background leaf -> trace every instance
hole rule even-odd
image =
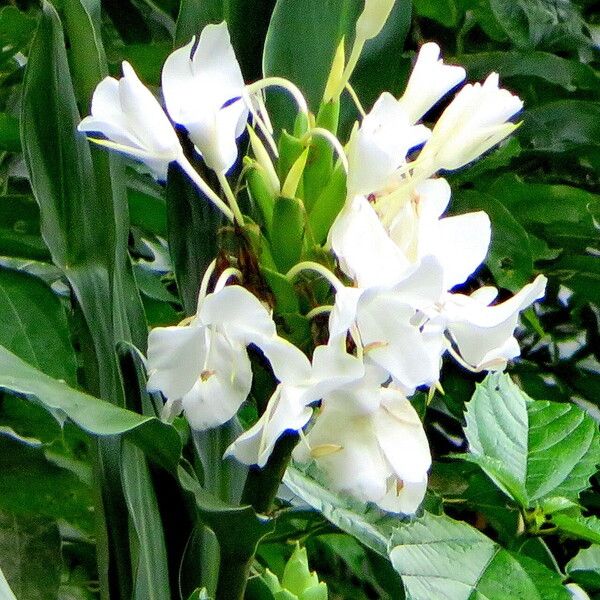
[[[65,312],[61,303],[48,286],[38,279],[25,273],[0,268],[0,343],[43,372],[57,379],[61,379],[73,384],[76,378],[76,362],[70,339]]]
[[[544,498],[559,496],[576,501],[581,491],[586,489],[600,459],[600,436],[597,423],[575,405],[544,401],[533,401],[505,375],[491,374],[478,386],[472,399],[467,405],[465,433],[469,444],[469,458],[475,462],[502,488],[523,506],[527,507]]]
[[[490,600],[503,600],[507,598],[526,598],[530,600],[567,600],[571,597],[562,584],[560,576],[536,561],[503,549],[483,534],[465,523],[455,521],[445,516],[436,516],[426,513],[423,517],[397,528],[390,542],[390,559],[402,578],[407,593],[412,600],[430,600],[434,598],[444,598],[448,600],[468,600],[475,597]]]
[[[174,469],[178,461],[180,452],[180,442],[179,435],[173,427],[153,417],[145,416],[126,410],[68,387],[65,383],[51,378],[32,367],[4,348],[0,346],[0,388],[38,402],[60,420],[67,418],[73,421],[78,427],[96,436],[109,436],[126,435],[143,449],[155,460],[168,469]]]

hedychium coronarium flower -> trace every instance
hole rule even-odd
[[[234,456],[243,464],[265,466],[278,439],[287,431],[301,431],[311,418],[313,411],[310,405],[319,400],[330,391],[360,379],[364,373],[364,365],[360,359],[347,353],[344,346],[338,344],[316,346],[311,361],[295,346],[284,340],[275,338],[269,343],[262,344],[261,349],[271,364],[275,377],[279,382],[263,414],[254,426],[240,436],[227,450],[226,456]]]
[[[165,61],[162,73],[162,88],[167,110],[174,122],[183,126],[208,167],[219,173],[227,172],[237,160],[238,152],[236,140],[244,131],[249,111],[243,99],[245,83],[231,43],[226,22],[217,25],[209,24],[203,29],[198,39],[194,38],[186,45],[172,52]]]
[[[230,273],[224,272],[212,293],[207,294],[201,290],[197,313],[177,326],[153,328],[149,334],[147,367],[149,376],[147,388],[151,391],[161,391],[167,400],[168,412],[179,412],[182,408],[192,428],[202,430],[218,426],[230,420],[236,413],[249,394],[252,381],[252,370],[246,347],[252,344],[276,337],[276,329],[270,313],[253,294],[240,285],[223,285]]]
[[[79,131],[101,133],[107,140],[92,138],[95,142],[139,160],[145,164],[156,178],[160,180],[166,179],[168,165],[182,156],[183,152],[176,133],[171,123],[153,94],[140,81],[133,68],[128,62],[122,62],[123,76],[120,81],[108,76],[99,83],[93,95],[91,107],[91,116],[85,117],[78,126]]]
[[[387,374],[379,368],[366,368],[364,377],[359,381],[333,391],[324,397],[307,434],[301,440],[294,450],[293,457],[299,463],[315,462],[330,488],[338,492],[345,493],[363,502],[371,502],[390,512],[409,514],[416,513],[426,493],[428,471],[431,465],[431,455],[423,426],[415,410],[402,391],[392,386],[383,387]]]
[[[497,294],[496,288],[483,288],[469,296],[450,291],[465,282],[478,268],[486,257],[491,235],[489,218],[483,211],[440,218],[449,200],[449,187],[445,179],[426,180],[416,189],[416,199],[403,207],[389,227],[385,227],[366,198],[357,195],[343,210],[330,231],[330,244],[342,270],[355,282],[355,286],[338,290],[329,326],[336,332],[349,330],[353,318],[364,344],[374,348],[367,354],[372,359],[390,352],[396,363],[400,360],[397,354],[404,347],[419,355],[429,356],[427,361],[420,358],[415,368],[407,366],[406,373],[419,374],[427,364],[430,369],[446,350],[470,370],[503,369],[509,359],[519,356],[519,347],[514,337],[519,313],[544,294],[546,280],[542,275],[510,299],[500,304],[492,304]],[[389,372],[409,390],[414,380]],[[411,334],[411,340],[400,337],[392,341],[393,333]],[[417,386],[432,382],[422,380]]]

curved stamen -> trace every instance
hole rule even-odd
[[[320,275],[328,281],[336,291],[337,291],[345,287],[343,283],[328,269],[321,264],[311,261],[304,261],[297,264],[288,271],[285,276],[290,282],[303,271],[312,271]]]

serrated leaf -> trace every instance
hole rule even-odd
[[[283,480],[290,490],[311,506],[343,531],[354,536],[366,546],[383,556],[387,556],[387,544],[394,527],[398,524],[398,517],[383,512],[374,507],[369,507],[351,499],[339,496],[324,487],[317,481],[294,466],[288,466]]]
[[[426,513],[423,517],[398,527],[390,540],[390,558],[395,569],[400,573],[408,596],[413,600],[430,600],[434,598],[448,600],[505,600],[509,598],[521,598],[529,600],[568,600],[570,596],[563,586],[560,576],[534,560],[509,552],[466,523],[455,521],[445,516],[436,516]]]
[[[558,496],[576,501],[582,490],[586,489],[600,459],[600,435],[597,424],[578,407],[572,404],[543,401],[534,401],[515,385],[507,375],[491,374],[477,388],[472,400],[467,404],[465,433],[469,444],[469,454],[466,458],[480,465],[495,483],[524,507],[529,507],[546,498]]]
[[[561,533],[565,534],[570,537],[586,540],[595,544],[600,544],[600,518],[594,516],[586,517],[582,515],[572,516],[560,513],[552,516],[553,523],[557,526]]]

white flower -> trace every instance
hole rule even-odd
[[[440,49],[438,45],[432,42],[427,42],[421,47],[403,95],[400,99],[399,104],[408,116],[411,125],[420,119],[451,90],[465,79],[466,74],[464,68],[452,65],[445,65],[440,57]]]
[[[403,252],[392,240],[380,221],[374,209],[364,196],[357,195],[349,200],[337,217],[329,232],[329,244],[337,257],[342,271],[357,283],[358,287],[367,288],[372,286],[393,284],[403,277],[410,264]]]
[[[328,483],[334,491],[346,493],[364,502],[373,502],[388,511],[409,514],[416,512],[424,497],[427,484],[427,473],[431,465],[431,457],[426,436],[419,418],[411,404],[398,389],[381,387],[381,375],[368,370],[363,380],[334,391],[324,398],[314,423],[306,437],[296,448],[293,455],[295,460],[305,463],[312,459],[324,473]]]
[[[217,292],[207,295],[200,303],[196,315],[187,326],[157,327],[150,332],[148,344],[148,390],[162,392],[170,403],[181,400],[186,417],[194,429],[202,430],[220,425],[232,418],[247,397],[251,387],[252,371],[246,348],[249,344],[270,339],[276,335],[275,325],[270,315],[257,298],[240,286],[227,286]]]
[[[168,112],[175,122],[184,126],[196,148],[210,168],[219,173],[226,173],[236,161],[238,152],[236,140],[243,132],[248,116],[248,110],[242,98],[244,94],[244,81],[230,41],[227,25],[224,21],[218,25],[207,25],[201,33],[196,46],[194,37],[189,44],[173,52],[167,59],[164,65],[162,75],[163,92]]]
[[[166,180],[168,164],[182,156],[182,150],[175,131],[168,118],[154,96],[141,82],[129,63],[123,62],[122,66],[124,76],[119,80],[107,77],[99,83],[93,95],[91,109],[91,115],[83,119],[78,127],[79,131],[100,133],[108,139],[94,141],[135,158],[147,165],[157,179]]]
[[[473,370],[500,370],[505,368],[507,361],[519,355],[520,349],[514,334],[518,321],[519,314],[536,300],[543,297],[547,279],[540,274],[533,282],[525,286],[511,298],[499,304],[491,305],[497,294],[496,288],[490,287],[481,288],[469,296],[458,294],[447,294],[439,309],[441,317],[458,350],[460,356]]]
[[[412,269],[402,281],[390,287],[381,286],[364,289],[358,288],[343,288],[337,290],[334,307],[330,315],[329,328],[332,339],[345,338],[348,331],[364,355],[365,363],[378,366],[391,376],[396,384],[408,395],[421,385],[431,385],[438,380],[441,346],[435,339],[433,344],[428,336],[424,336],[421,330],[422,319],[421,312],[434,304],[443,292],[442,287],[441,267],[434,258],[429,257],[417,267]]]
[[[442,267],[443,286],[445,291],[465,281],[482,263],[487,253],[491,234],[489,217],[481,211],[451,217],[441,218],[450,200],[450,188],[447,182],[442,178],[423,182],[412,192],[410,201],[387,205],[384,198],[374,206],[361,196],[354,197],[339,214],[330,231],[329,242],[344,272],[355,281],[358,286],[366,288],[379,285],[393,285],[402,280],[411,269],[427,256],[433,256]]]
[[[499,79],[497,73],[491,73],[483,84],[468,84],[463,87],[444,111],[434,127],[431,138],[426,144],[417,160],[416,177],[426,178],[439,169],[454,170],[469,163],[495,145],[515,130],[517,125],[507,121],[522,108],[523,104],[519,97],[513,95],[507,90],[498,87]]]
[[[486,212],[480,211],[442,218],[450,200],[451,189],[444,178],[424,180],[412,193],[410,201],[403,204],[394,216],[382,215],[392,220],[388,228],[390,237],[412,265],[427,256],[434,256],[443,267],[444,291],[464,282],[470,277],[486,258],[491,238],[490,220]]]
[[[311,418],[312,410],[309,405],[321,398],[332,390],[362,377],[364,373],[362,361],[346,353],[340,345],[318,346],[314,351],[312,365],[300,350],[285,340],[278,338],[267,344],[261,344],[261,349],[270,362],[276,377],[280,382],[268,403],[266,410],[254,426],[244,433],[227,449],[225,456],[233,456],[243,464],[256,464],[260,467],[264,467],[278,439],[287,431],[297,431],[303,428]]]
[[[384,92],[378,99],[369,113],[364,117],[358,130],[354,130],[348,145],[348,196],[352,197],[357,194],[367,194],[378,191],[387,186],[394,180],[394,176],[400,167],[405,164],[408,151],[429,139],[431,132],[423,125],[413,126],[403,105],[388,92]]]
[[[356,37],[365,41],[378,35],[381,30],[384,26],[395,4],[395,0],[365,0],[365,5],[363,11],[359,17],[356,24]]]

